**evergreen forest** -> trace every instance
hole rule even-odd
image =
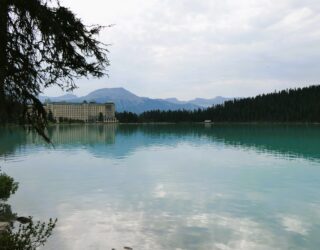
[[[254,97],[245,98],[228,101],[223,104],[210,107],[206,109],[199,109],[191,111],[187,110],[167,111],[153,110],[138,114],[128,112],[116,113],[117,118],[120,122],[127,123],[160,122],[202,122],[209,119],[213,122],[320,122],[320,84],[308,87],[284,90],[272,93],[259,95]]]

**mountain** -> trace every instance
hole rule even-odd
[[[203,107],[210,107],[214,105],[222,104],[226,101],[234,99],[235,98],[227,98],[219,96],[216,97],[211,99],[197,98],[194,99],[187,102],[189,103]]]
[[[72,94],[67,94],[62,96],[56,97],[40,96],[39,98],[41,102],[49,101],[50,102],[56,102],[67,101],[72,100],[77,98],[77,96]]]
[[[41,102],[47,99],[53,102],[62,102],[62,101],[74,103],[79,103],[85,101],[90,102],[103,103],[110,102],[114,102],[116,107],[116,111],[119,112],[127,111],[137,113],[141,113],[145,111],[158,109],[161,110],[192,110],[200,108],[200,106],[193,104],[188,103],[182,104],[178,104],[172,103],[162,99],[153,99],[144,97],[140,97],[134,94],[123,88],[102,88],[94,91],[85,96],[79,97],[72,95],[66,95],[58,97],[40,97]]]
[[[183,101],[179,100],[176,98],[167,98],[163,100],[167,101],[171,103],[178,104],[184,104],[189,103],[187,101]]]
[[[191,104],[204,108],[210,107],[214,105],[221,104],[222,104],[226,101],[234,99],[235,98],[227,98],[219,96],[217,96],[217,97],[209,99],[200,98],[196,98],[188,101],[181,101],[176,98],[168,98],[163,100],[176,104]]]

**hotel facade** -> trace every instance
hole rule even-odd
[[[49,115],[50,111],[52,115],[57,122],[68,119],[71,120],[89,122],[117,122],[115,115],[115,107],[114,103],[96,104],[98,103],[46,103],[45,106],[46,111]]]

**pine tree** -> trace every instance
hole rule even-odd
[[[41,0],[0,0],[0,122],[5,122],[10,112],[11,103],[19,103],[23,108],[23,114],[15,114],[23,116],[24,120],[32,124],[37,131],[45,137],[44,130],[46,123],[46,116],[44,108],[38,98],[42,88],[53,86],[58,86],[64,90],[73,90],[76,86],[74,82],[74,78],[91,76],[98,77],[104,76],[105,67],[109,65],[106,45],[97,40],[96,37],[103,27],[98,25],[92,26],[85,26],[79,18],[70,10],[60,5],[59,1]]]

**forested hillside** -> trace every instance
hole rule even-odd
[[[250,98],[237,99],[225,102],[224,104],[218,105],[205,109],[201,109],[193,111],[179,110],[181,111],[161,111],[157,110],[145,112],[139,115],[131,113],[118,113],[117,116],[120,122],[201,122],[205,120],[211,120],[214,122],[320,122],[320,86],[312,86],[303,88],[290,89],[272,93],[260,95]]]

